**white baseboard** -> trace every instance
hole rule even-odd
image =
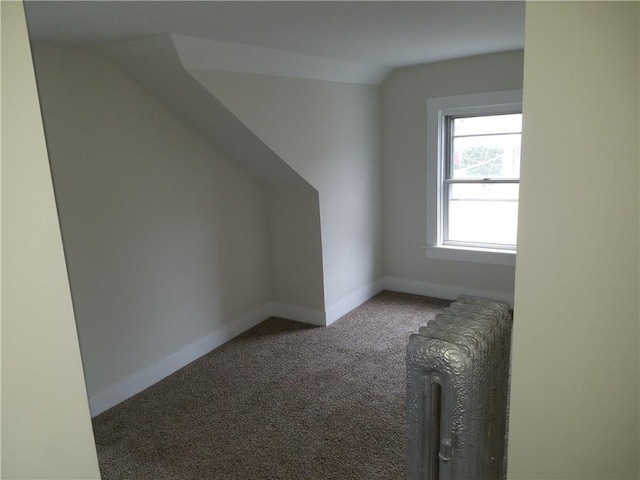
[[[352,310],[356,308],[383,290],[383,285],[380,279],[360,289],[344,298],[330,307],[326,311],[326,321],[325,325],[328,326]]]
[[[181,368],[230,340],[268,318],[272,315],[272,304],[268,304],[253,311],[227,324],[204,337],[199,339],[184,347],[175,353],[99,392],[89,398],[90,413],[93,417],[131,397],[170,375]]]
[[[271,304],[271,315],[313,325],[322,326],[329,326],[344,315],[368,300],[384,289],[380,280],[376,281],[354,292],[328,308],[324,311],[310,309],[303,307],[276,302]]]
[[[397,278],[389,277],[382,277],[381,283],[385,290],[453,300],[462,295],[477,296],[502,301],[508,303],[512,308],[514,296],[513,293],[500,292],[487,290],[468,288],[456,286],[437,284]]]
[[[326,312],[277,302],[267,304],[223,326],[206,336],[199,339],[184,347],[175,353],[136,373],[100,391],[89,398],[89,406],[92,417],[96,416],[158,382],[171,374],[270,317],[275,316],[319,326],[324,326],[328,325],[358,306],[382,290],[381,283],[377,281],[355,292],[339,302]]]
[[[513,307],[513,294],[429,283],[389,277],[384,277],[347,296],[324,311],[280,303],[269,303],[237,319],[184,347],[175,353],[140,371],[100,391],[89,398],[91,415],[95,416],[118,404],[170,375],[176,371],[270,317],[276,316],[319,326],[328,326],[381,291],[386,290],[449,299],[454,299],[463,294],[484,297],[504,301]]]
[[[325,326],[326,313],[321,310],[316,310],[298,306],[275,302],[270,304],[270,316],[274,316],[297,321],[303,323],[319,326]]]

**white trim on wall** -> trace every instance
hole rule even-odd
[[[175,353],[136,373],[102,390],[89,398],[89,403],[91,415],[93,417],[120,403],[163,379],[190,363],[263,321],[271,316],[272,304],[267,304],[231,322],[184,347]]]
[[[234,338],[272,316],[280,317],[318,326],[328,326],[352,310],[384,290],[448,299],[454,299],[461,295],[479,296],[504,301],[513,306],[513,294],[429,283],[390,277],[382,277],[350,295],[328,308],[325,312],[282,303],[269,303],[237,319],[184,347],[177,352],[99,392],[89,398],[90,413],[93,417],[124,401],[172,374],[176,371]]]
[[[383,290],[383,286],[380,280],[376,280],[370,284],[354,292],[328,308],[324,311],[310,309],[303,307],[281,303],[271,303],[271,316],[275,316],[289,319],[317,326],[329,326],[343,316],[359,306]]]
[[[374,296],[381,292],[383,288],[381,280],[379,279],[349,295],[333,305],[326,310],[326,321],[325,325],[328,326],[352,310],[356,308]]]
[[[93,417],[124,401],[151,386],[192,362],[253,327],[270,317],[276,316],[314,325],[325,326],[326,315],[323,311],[279,303],[269,303],[223,326],[211,333],[195,341],[169,356],[89,397],[90,412]]]
[[[270,303],[270,312],[269,316],[279,317],[317,326],[325,326],[325,320],[326,316],[324,311],[312,309],[310,309],[303,307],[281,303]]]
[[[488,298],[505,302],[513,307],[513,293],[501,292],[448,285],[430,283],[413,280],[404,279],[389,277],[383,277],[381,280],[384,289],[397,292],[454,300],[461,295],[467,295]]]

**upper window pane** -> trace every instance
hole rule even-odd
[[[521,134],[510,134],[506,135],[489,135],[458,137],[453,138],[451,148],[451,161],[449,178],[458,179],[490,178],[497,179],[518,179],[520,172],[520,156]]]
[[[491,134],[502,133],[521,133],[522,127],[522,113],[516,114],[467,117],[455,118],[453,122],[453,136]]]

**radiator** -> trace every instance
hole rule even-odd
[[[471,297],[461,297],[410,337],[407,348],[407,446],[407,480],[497,480],[505,477],[509,369],[512,319],[508,305],[491,300]]]

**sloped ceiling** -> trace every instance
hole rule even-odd
[[[224,42],[236,43],[357,64],[364,68],[393,68],[479,54],[519,49],[524,47],[524,29],[525,1],[499,1],[495,2],[419,1],[331,1],[327,2],[285,1],[276,2],[226,1],[128,1],[122,2],[100,1],[27,1],[25,6],[31,39],[39,42],[64,44],[87,47],[110,45],[168,33]]]
[[[171,35],[160,35],[100,49],[102,53],[109,57],[128,75],[139,83],[203,138],[230,158],[259,183],[269,186],[308,186],[307,182],[285,163],[187,72],[182,64]]]
[[[382,82],[393,68],[294,53],[258,46],[220,41],[172,34],[171,36],[183,66],[188,69],[218,70],[279,76],[333,81],[347,83],[371,84],[376,85]]]
[[[365,1],[352,2],[258,1],[27,1],[25,7],[31,41],[85,47],[97,47],[207,140],[236,162],[262,183],[268,185],[299,185],[307,183],[250,131],[187,72],[191,69],[210,69],[377,85],[396,67],[485,53],[523,48],[525,2],[501,1],[497,2]]]

